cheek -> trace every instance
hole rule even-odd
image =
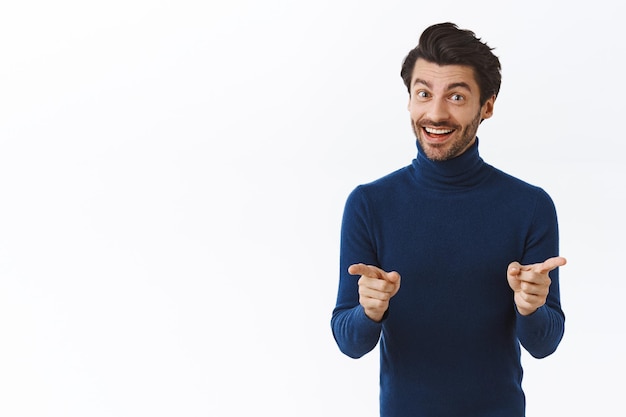
[[[456,115],[456,119],[464,125],[467,126],[472,124],[476,118],[480,118],[481,117],[481,113],[479,109],[468,109],[461,112]]]
[[[413,105],[409,105],[408,108],[409,113],[412,120],[416,121],[420,119],[422,116],[423,111],[422,113],[417,107]]]

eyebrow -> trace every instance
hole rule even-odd
[[[448,85],[447,86],[446,90],[451,90],[457,88],[463,88],[471,92],[472,90],[469,85],[465,82],[455,82]],[[416,78],[413,82],[413,87],[417,84],[422,84],[429,88],[432,88],[432,84],[427,81],[419,78]]]

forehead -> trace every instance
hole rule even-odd
[[[412,86],[417,82],[425,82],[429,84],[431,88],[445,88],[451,85],[467,84],[472,91],[478,93],[479,88],[475,76],[473,68],[465,65],[440,65],[418,58],[413,69],[411,80]]]

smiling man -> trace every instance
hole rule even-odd
[[[409,52],[400,72],[409,94],[408,108],[419,153],[410,165],[371,183],[358,186],[346,200],[341,233],[340,276],[337,300],[330,325],[341,352],[358,359],[380,345],[380,415],[384,417],[443,416],[517,417],[525,415],[525,398],[522,388],[521,346],[538,359],[554,353],[564,333],[564,316],[560,304],[558,269],[567,261],[558,255],[558,228],[555,207],[546,191],[502,172],[483,161],[479,154],[477,132],[480,123],[492,116],[501,81],[500,62],[489,47],[468,30],[463,30],[448,22],[427,27],[420,38],[418,46]]]
[[[414,132],[421,147],[427,157],[432,160],[443,161],[454,158],[467,150],[476,140],[476,132],[481,121],[492,116],[495,95],[488,98],[484,103],[480,103],[480,91],[471,67],[463,65],[440,65],[421,59],[415,63],[411,80],[409,108]]]

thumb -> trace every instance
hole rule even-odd
[[[507,269],[507,273],[508,275],[517,276],[521,272],[522,266],[519,262],[515,261],[510,263]]]
[[[400,281],[400,277],[401,278],[399,273],[395,271],[393,271],[386,273],[385,279],[389,282],[394,284]]]

